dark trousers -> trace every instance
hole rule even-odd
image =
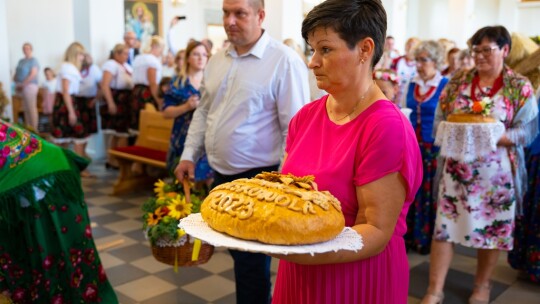
[[[270,273],[270,266],[271,258],[265,254],[246,252],[234,250],[229,250],[234,262],[234,268],[236,287],[236,304],[263,304],[272,302],[270,292],[271,288]],[[264,171],[277,171],[278,165],[273,166],[253,169],[234,175],[223,175],[216,171],[212,187],[241,178],[251,178]]]

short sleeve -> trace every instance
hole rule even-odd
[[[40,67],[38,62],[36,58],[32,58],[31,67],[31,68],[35,68],[34,67],[38,69],[38,71]]]
[[[378,119],[372,119],[374,123],[372,128],[366,130],[358,144],[356,155],[354,181],[355,185],[360,186],[367,184],[392,173],[401,171],[403,164],[403,156],[405,148],[405,133],[403,121],[399,115],[389,115],[385,117],[379,115]]]
[[[76,68],[76,67],[71,64],[63,64],[61,67],[60,71],[61,79],[66,79],[70,81],[71,82],[80,81],[81,75],[80,77],[80,73]]]
[[[91,68],[92,73],[93,77],[96,82],[97,83],[101,82],[102,78],[102,74],[103,74],[101,69],[96,65],[92,65]]]
[[[407,189],[406,201],[412,201],[418,190],[422,181],[423,169],[422,159],[420,151],[413,128],[407,120],[402,114],[396,115],[393,113],[387,112],[374,118],[371,122],[366,125],[374,126],[368,130],[366,135],[362,137],[357,148],[357,158],[355,161],[355,172],[353,180],[356,186],[361,186],[369,183],[395,172],[399,172],[404,179],[406,184]]]
[[[103,65],[102,68],[104,72],[106,71],[112,74],[112,75],[116,75],[116,74],[118,71],[119,66],[118,65],[115,61],[111,60],[107,60]]]

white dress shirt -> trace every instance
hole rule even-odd
[[[309,88],[305,64],[294,51],[263,32],[262,36],[248,53],[239,56],[232,45],[212,56],[205,70],[201,102],[194,114],[190,127],[181,159],[196,162],[206,150],[210,166],[218,172],[225,175],[237,174],[251,169],[279,164],[290,120],[302,106],[309,101]]]

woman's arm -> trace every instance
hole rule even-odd
[[[101,86],[104,98],[107,104],[109,114],[113,115],[116,114],[117,110],[112,94],[110,87],[110,84],[112,80],[112,74],[108,71],[104,71],[103,76],[101,83]]]
[[[306,254],[284,255],[272,255],[275,257],[300,264],[329,264],[350,262],[368,258],[376,255],[383,251],[392,236],[406,197],[406,190],[405,181],[400,173],[395,172],[387,175],[379,179],[365,185],[357,187],[356,191],[359,208],[355,225],[351,227],[363,237],[364,248],[357,252],[343,250],[336,252],[332,252],[314,255]]]
[[[196,109],[199,103],[199,97],[196,95],[191,95],[187,101],[184,104],[175,106],[169,106],[163,110],[163,114],[164,118],[171,119],[173,119],[182,115],[188,112]]]
[[[158,111],[161,111],[163,106],[163,100],[159,97],[158,90],[158,86],[156,78],[156,72],[157,74],[156,68],[148,68],[147,73],[147,77],[149,84],[150,89],[152,96],[158,105]]]
[[[37,76],[38,72],[38,68],[34,66],[30,71],[29,75],[26,77],[22,83],[22,86],[25,86],[31,82]]]
[[[61,79],[62,83],[62,94],[64,102],[67,108],[68,112],[69,125],[73,126],[76,124],[77,120],[76,114],[74,109],[73,102],[71,96],[69,92],[70,81],[67,79]]]

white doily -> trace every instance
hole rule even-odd
[[[485,156],[492,152],[497,150],[497,143],[505,131],[505,127],[501,122],[487,123],[457,123],[444,121],[439,124],[434,145],[440,146],[440,154],[445,157],[449,157],[459,161],[468,162],[472,161],[479,157]]]
[[[362,237],[353,229],[346,227],[336,238],[326,242],[307,245],[294,245],[290,246],[284,245],[271,245],[258,242],[239,239],[219,232],[212,229],[202,218],[201,213],[192,214],[180,221],[179,228],[184,229],[187,233],[212,245],[218,247],[225,247],[242,251],[257,252],[271,254],[311,254],[328,252],[342,250],[359,251],[363,246]]]

